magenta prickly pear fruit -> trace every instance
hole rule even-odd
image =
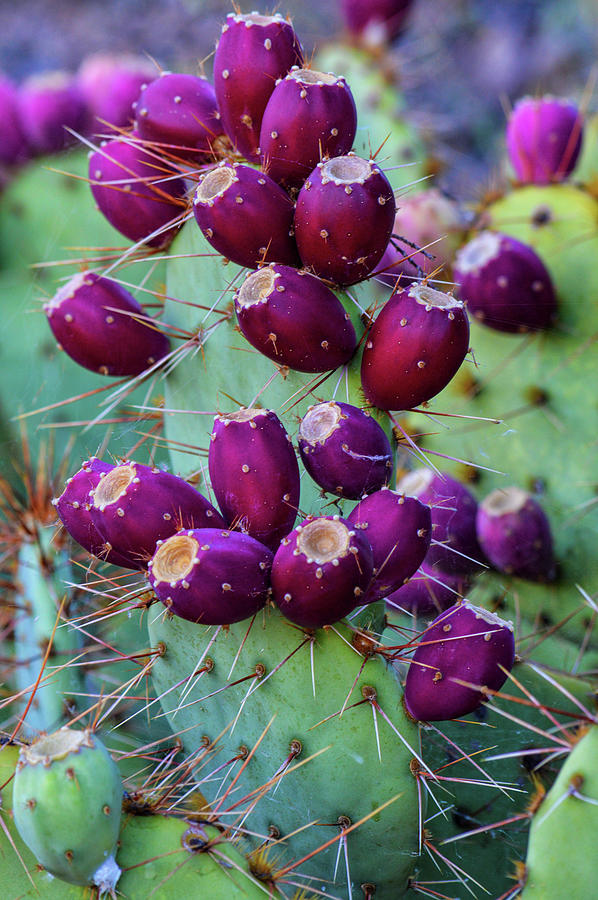
[[[222,255],[239,265],[254,268],[265,262],[277,262],[292,266],[300,263],[293,232],[294,205],[286,192],[266,174],[248,166],[224,162],[201,177],[196,191],[193,208],[198,225],[209,243]]]
[[[79,133],[86,131],[88,122],[88,111],[83,97],[72,76],[65,72],[52,72],[28,78],[19,89],[19,112],[22,129],[32,152],[41,155],[58,153],[74,142],[75,138],[65,129],[69,128]]]
[[[111,133],[116,130],[129,127],[134,119],[134,104],[143,88],[157,77],[156,66],[145,57],[132,54],[122,54],[96,53],[84,59],[77,73],[77,82],[94,120],[92,124],[94,132]]]
[[[229,13],[216,49],[214,60],[214,85],[224,129],[239,152],[248,159],[258,160],[259,154],[259,138],[263,114],[277,79],[282,78],[294,66],[303,65],[303,52],[299,41],[290,23],[279,15],[267,16],[254,12],[247,15]]]
[[[223,141],[224,135],[213,86],[207,79],[188,74],[170,73],[166,72],[143,89],[136,103],[136,127],[141,139],[160,145],[155,149],[191,160],[200,161],[214,156]]]
[[[159,541],[154,555],[148,564],[149,581],[158,597],[171,613],[187,620],[203,625],[227,625],[250,617],[263,607],[269,595],[272,552],[249,535],[215,528],[199,528],[179,532],[164,541]]]
[[[477,539],[476,528],[476,517],[478,506],[476,499],[464,484],[446,473],[437,474],[431,469],[419,468],[402,477],[397,488],[409,496],[416,497],[431,508],[433,543],[426,557],[427,565],[436,567],[447,573],[464,575],[478,571],[483,560],[483,554]]]
[[[19,100],[17,87],[7,78],[0,74],[0,121],[3,125],[0,129],[0,164],[11,166],[22,162],[27,158],[28,152],[27,140],[23,131],[19,114]]]
[[[101,475],[111,471],[115,466],[93,457],[84,462],[80,470],[67,480],[63,493],[52,501],[62,524],[73,539],[91,554],[115,565],[129,567],[129,560],[114,551],[99,533],[92,520],[90,509],[90,494],[98,485]]]
[[[421,284],[414,284],[405,290],[398,290],[386,303],[370,330],[365,344],[361,369],[362,388],[368,401],[381,409],[398,410],[413,408],[431,399],[449,383],[463,362],[469,346],[469,324],[463,303],[449,295]]]
[[[237,527],[274,550],[294,524],[299,504],[300,488],[299,470],[294,448],[284,427],[274,412],[259,408],[250,408],[216,417],[211,437],[208,458],[209,472],[213,490],[221,511],[231,527]]]
[[[388,437],[376,420],[358,407],[336,401],[327,401],[310,407],[301,422],[298,435],[298,445],[302,460],[310,476],[323,490],[343,498],[357,499],[368,493],[379,490],[390,481],[393,465],[393,455]]]
[[[386,597],[387,612],[405,611],[423,617],[436,616],[443,611],[454,605],[459,599],[463,598],[469,587],[470,582],[467,576],[451,574],[427,565],[425,560],[414,575],[402,586]]]
[[[407,710],[414,719],[421,721],[441,721],[461,717],[473,711],[488,696],[481,688],[499,691],[513,665],[515,652],[513,625],[495,614],[464,600],[441,613],[423,632],[409,667],[405,684],[404,702]],[[480,689],[466,686],[458,682],[466,682]]]
[[[365,535],[339,516],[332,516],[306,520],[283,539],[275,554],[272,569],[272,582],[273,598],[285,616],[292,622],[306,628],[315,628],[334,623],[348,614],[361,603],[373,573],[373,558],[371,546]]]
[[[473,316],[483,324],[503,332],[520,332],[535,331],[548,328],[554,321],[557,310],[557,303],[551,278],[543,262],[531,247],[507,235],[488,231],[484,231],[476,236],[456,254],[454,277],[459,287],[459,294]]]
[[[114,376],[136,376],[168,354],[170,347],[168,339],[158,328],[144,321],[147,317],[141,306],[129,292],[116,282],[92,272],[85,272],[73,276],[44,307],[50,327],[61,348],[78,364],[100,374]]]
[[[235,308],[240,329],[245,337],[258,351],[278,364],[302,372],[325,372],[347,363],[357,348],[357,337],[350,319],[338,297],[319,279],[304,271],[281,265],[272,264],[248,275],[235,297]]]
[[[480,503],[477,514],[477,533],[479,542],[489,561],[500,571],[534,581],[552,581],[555,576],[552,535],[548,518],[542,508],[529,493],[515,486],[494,490]]]
[[[352,153],[319,163],[309,176],[298,195],[295,217],[295,229],[297,244],[303,263],[321,277],[341,285],[348,285],[364,280],[376,267],[382,257],[392,233],[395,214],[395,202],[392,188],[385,175],[373,160],[366,160]]]
[[[218,512],[203,496],[184,480],[170,473],[134,462],[128,462],[114,467],[108,472],[100,475],[100,481],[90,494],[90,509],[92,521],[98,532],[120,555],[129,560],[129,568],[143,569],[154,552],[157,540],[163,540],[184,528],[226,528],[226,524]]]
[[[169,245],[181,223],[176,219],[183,214],[186,207],[184,181],[175,175],[173,170],[152,151],[146,150],[135,140],[139,137],[134,132],[125,139],[118,138],[102,144],[99,150],[90,154],[89,173],[92,193],[99,208],[110,224],[131,241],[145,243],[149,246],[161,248]]]
[[[440,268],[446,271],[451,266],[455,253],[462,242],[466,225],[464,215],[458,204],[434,188],[416,194],[403,196],[396,212],[393,230],[393,239],[388,245],[376,270],[376,275],[379,280],[393,287],[400,275],[400,285],[404,286],[421,275],[425,276]],[[425,248],[425,253],[413,248]],[[442,271],[437,277],[443,278]]]
[[[310,69],[294,67],[284,78],[278,81],[265,109],[260,134],[260,148],[264,167],[273,179],[288,186],[301,185],[321,159],[345,155],[351,150],[357,127],[357,113],[352,94],[344,78]]]
[[[361,38],[368,44],[381,44],[391,40],[400,34],[404,26],[404,21],[409,11],[412,0],[341,0],[341,8],[344,22],[348,30],[354,35]]]
[[[524,183],[545,184],[565,180],[574,168],[581,149],[583,126],[583,119],[578,109],[573,103],[557,98],[547,96],[540,98],[526,97],[518,101],[511,114],[507,127],[506,139],[508,156],[519,180]]]
[[[373,602],[387,596],[404,584],[416,571],[424,559],[429,548],[432,530],[431,512],[429,507],[418,500],[385,488],[370,494],[356,506],[348,517],[348,522],[366,536],[372,546],[374,567],[372,581],[362,602]]]

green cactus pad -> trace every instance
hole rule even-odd
[[[14,816],[19,833],[41,864],[52,874],[73,884],[93,884],[97,870],[112,856],[116,846],[121,815],[122,783],[117,767],[101,742],[89,730],[78,731],[64,727],[51,735],[43,736],[21,750],[14,783]]]
[[[300,872],[317,877],[313,884],[326,895],[345,897],[349,872],[354,892],[363,883],[375,883],[377,900],[397,898],[406,887],[418,841],[418,788],[410,767],[418,748],[418,732],[402,708],[402,692],[384,661],[375,657],[366,661],[351,644],[351,633],[343,625],[316,631],[313,642],[271,608],[257,615],[250,629],[246,621],[218,631],[164,616],[155,606],[149,610],[150,638],[165,650],[153,668],[154,683],[172,727],[190,753],[214,741],[213,766],[202,765],[202,791],[212,806],[238,774],[234,793],[222,802],[224,809],[248,795],[237,807],[239,818],[258,796],[262,798],[245,823],[254,834],[267,836],[273,827],[287,858],[297,861],[340,834],[339,823],[355,824],[372,813],[372,817],[346,836],[347,858],[342,850],[335,876],[338,842],[297,868]],[[207,772],[225,763],[221,776],[210,779]],[[256,748],[241,774],[241,757]],[[380,709],[375,711],[367,696],[375,697]],[[196,667],[204,674],[193,674]]]

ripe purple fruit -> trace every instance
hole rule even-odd
[[[281,15],[267,16],[254,12],[247,15],[229,13],[216,49],[214,60],[214,84],[224,129],[239,152],[247,158],[256,160],[259,156],[259,140],[262,116],[277,79],[283,77],[293,65],[301,66],[303,62],[303,52],[299,41],[291,25]]]
[[[78,364],[103,375],[120,376],[133,376],[138,375],[169,353],[169,340],[159,329],[146,322],[147,317],[142,307],[129,292],[116,282],[92,272],[85,272],[73,276],[44,307],[50,327],[61,348]]]
[[[483,555],[477,539],[476,526],[477,501],[465,485],[446,473],[437,474],[431,469],[419,468],[402,477],[397,488],[409,496],[416,497],[431,507],[433,543],[426,557],[426,563],[448,573],[465,575],[479,570]]]
[[[325,372],[347,363],[355,351],[358,339],[350,319],[338,297],[319,278],[287,266],[272,264],[248,275],[235,297],[235,308],[240,329],[247,340],[260,352],[281,366],[304,372]]]
[[[294,67],[284,78],[278,81],[265,109],[260,134],[260,148],[264,167],[275,181],[290,186],[300,186],[321,159],[343,155],[351,150],[357,127],[357,114],[352,94],[344,78],[310,69]]]
[[[306,520],[283,539],[274,557],[272,569],[272,584],[273,598],[287,619],[305,628],[315,628],[334,623],[348,614],[360,603],[371,578],[373,567],[372,549],[363,533],[354,529],[349,522],[336,516]]]
[[[165,539],[183,528],[207,527],[226,528],[224,520],[209,502],[187,482],[170,473],[131,461],[117,466],[101,476],[99,482],[90,495],[91,500],[90,509],[92,521],[98,532],[117,552],[127,559],[130,568],[142,570],[154,552],[157,541]]]
[[[477,533],[480,544],[488,559],[499,571],[535,581],[552,581],[555,576],[552,535],[548,518],[541,507],[530,494],[515,486],[494,490],[480,504],[477,515]]]
[[[200,161],[212,158],[223,143],[224,135],[213,86],[207,79],[188,74],[166,72],[145,87],[136,102],[136,127],[141,138],[159,145],[157,150],[193,161]]]
[[[83,463],[81,469],[68,479],[61,495],[52,501],[62,524],[71,537],[92,555],[115,565],[129,567],[129,560],[116,552],[100,535],[91,518],[90,505],[90,493],[97,487],[102,474],[106,474],[115,467],[111,464],[93,457]]]
[[[237,527],[269,547],[276,548],[281,540],[291,529],[296,519],[300,493],[300,477],[295,451],[284,427],[274,412],[259,408],[252,408],[216,417],[211,437],[208,458],[209,472],[213,490],[221,511],[231,527]]]
[[[392,188],[385,175],[373,160],[366,160],[352,153],[319,163],[307,179],[298,195],[295,217],[295,233],[300,255],[304,265],[321,277],[342,285],[348,285],[364,280],[376,267],[382,257],[392,232],[395,213],[395,202]]]
[[[362,602],[373,602],[387,596],[404,584],[416,571],[424,559],[430,545],[432,528],[430,507],[418,500],[385,488],[370,494],[353,509],[347,520],[354,528],[362,531],[372,546],[374,567],[372,581]]]
[[[575,167],[581,148],[583,125],[582,115],[574,104],[558,98],[546,96],[541,98],[526,97],[518,101],[511,114],[507,127],[506,139],[508,156],[519,180],[524,183],[542,184],[563,181]]]
[[[425,560],[414,575],[403,585],[386,597],[386,605],[389,612],[400,610],[419,616],[428,617],[437,615],[455,604],[459,599],[463,598],[469,587],[470,582],[467,576],[451,574],[432,567]]]
[[[174,170],[153,152],[142,147],[136,140],[137,135],[133,132],[125,139],[118,138],[107,142],[102,142],[101,147],[90,155],[89,172],[92,193],[100,210],[113,227],[131,241],[145,243],[149,246],[161,248],[168,246],[180,225],[178,218],[186,208],[184,180],[174,175]]]
[[[476,236],[457,253],[455,264],[455,279],[459,287],[459,295],[475,318],[483,324],[503,332],[527,332],[548,328],[554,320],[557,309],[557,303],[551,278],[543,262],[531,247],[507,235],[486,231]]]
[[[269,579],[273,556],[270,550],[248,535],[215,528],[199,528],[179,532],[164,541],[159,541],[154,555],[148,564],[149,581],[158,597],[171,613],[190,621],[205,625],[227,625],[250,617],[263,607],[269,595]]]
[[[300,263],[293,232],[294,205],[284,190],[266,174],[248,166],[223,162],[201,177],[196,191],[193,208],[196,220],[203,234],[214,249],[238,265],[254,268],[265,262],[277,262],[292,266]]]
[[[95,53],[84,59],[77,73],[77,83],[94,118],[93,127],[94,132],[107,133],[130,126],[134,117],[133,105],[143,88],[157,77],[156,67],[147,57],[130,54]]]
[[[310,476],[323,490],[348,499],[357,499],[367,493],[379,490],[389,482],[392,474],[393,456],[389,440],[382,428],[375,419],[357,407],[337,401],[328,401],[310,407],[301,422],[298,437],[298,445],[302,460]]]
[[[411,4],[411,0],[342,0],[341,7],[344,22],[348,30],[354,35],[360,37],[367,43],[380,44],[391,40],[400,34],[404,26],[404,21],[409,11]]]
[[[69,128],[79,133],[87,131],[88,111],[83,97],[72,76],[64,72],[51,72],[29,78],[24,82],[19,91],[19,111],[21,126],[31,150],[38,155],[57,153],[74,143],[75,138],[65,129]]]
[[[513,626],[495,614],[464,600],[439,615],[422,634],[409,668],[405,684],[404,700],[407,711],[417,721],[441,721],[457,718],[472,712],[488,695],[481,688],[497,691],[502,687],[513,664],[515,652]],[[475,688],[465,686],[458,681],[471,683]]]
[[[11,81],[0,74],[0,121],[3,125],[0,129],[0,164],[11,166],[24,161],[28,154],[27,140],[24,134],[19,115],[19,102],[17,89]]]
[[[431,399],[447,385],[462,364],[469,346],[469,323],[462,303],[449,295],[435,290],[425,285],[414,284],[405,290],[399,290],[387,301],[369,332],[362,357],[361,376],[363,391],[368,401],[380,408],[390,410],[410,409]]]

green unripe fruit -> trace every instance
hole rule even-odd
[[[118,770],[107,750],[91,730],[77,731],[65,727],[52,734],[44,736],[21,749],[14,780],[14,819],[20,835],[40,863],[48,872],[65,881],[81,885],[96,884],[107,890],[113,888],[120,873],[113,858],[119,831],[123,788]]]

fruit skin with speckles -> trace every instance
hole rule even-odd
[[[324,282],[303,270],[277,264],[271,264],[249,275],[235,296],[235,309],[240,329],[251,345],[278,365],[304,372],[325,372],[336,368],[348,362],[356,350],[357,338],[354,327],[340,300]]]
[[[565,180],[575,167],[581,149],[583,129],[583,119],[578,109],[573,103],[557,98],[546,96],[541,98],[525,97],[517,102],[509,118],[506,135],[506,142],[509,159],[520,182],[541,185]]]
[[[227,18],[217,45],[214,60],[214,85],[224,128],[237,150],[249,160],[257,160],[259,156],[259,139],[262,118],[269,98],[274,89],[276,80],[285,76],[293,65],[303,65],[303,50],[291,24],[279,15],[265,16],[254,13],[244,15],[230,13]]]
[[[551,278],[542,260],[532,248],[507,235],[489,231],[483,231],[477,235],[456,254],[454,273],[460,297],[467,305],[468,311],[482,324],[500,331],[521,333],[546,329],[553,325],[557,312],[557,301]]]
[[[207,625],[227,625],[250,617],[263,607],[268,597],[270,586],[270,572],[273,554],[267,547],[248,535],[215,528],[200,528],[179,532],[157,545],[156,552],[148,564],[148,579],[157,596],[171,613],[192,622]]]
[[[432,520],[430,507],[419,500],[388,489],[384,488],[370,494],[359,502],[346,519],[366,536],[372,547],[374,568],[372,580],[363,599],[363,603],[370,603],[386,597],[410,579],[422,563],[429,550],[432,531]]]
[[[169,340],[157,325],[152,326],[142,307],[128,291],[117,282],[93,272],[83,272],[72,277],[44,307],[51,330],[62,349],[77,363],[92,371],[111,376],[138,376],[168,354],[170,347]]]
[[[432,519],[432,538],[434,542],[427,554],[426,563],[450,574],[469,575],[479,570],[484,560],[484,555],[478,542],[476,528],[477,501],[469,489],[461,482],[446,472],[436,473],[431,469],[418,468],[404,476],[398,483],[398,489],[410,496],[414,496],[430,506]]]
[[[300,264],[293,231],[294,206],[292,201],[283,189],[266,174],[249,166],[224,162],[201,177],[192,206],[197,224],[213,248],[224,257],[239,265],[254,269],[265,262],[276,262],[291,266]]]
[[[170,244],[180,225],[175,220],[184,210],[186,189],[183,179],[173,176],[173,170],[154,153],[144,149],[138,142],[136,133],[132,132],[126,139],[117,138],[105,143],[89,157],[89,175],[92,193],[101,212],[114,228],[131,241],[144,243],[151,247],[164,248]]]
[[[298,195],[295,216],[295,231],[298,249],[304,265],[321,277],[340,285],[349,285],[364,280],[376,267],[382,257],[392,232],[396,207],[392,187],[380,167],[372,160],[367,160],[351,153],[318,164],[308,177]]]
[[[134,104],[143,88],[157,77],[156,65],[144,56],[132,54],[115,54],[99,52],[86,57],[82,62],[77,73],[77,83],[94,118],[92,125],[92,133],[116,133],[117,129],[127,128],[134,119]]]
[[[417,721],[442,721],[461,717],[475,710],[487,695],[475,687],[483,687],[493,691],[500,691],[514,662],[515,648],[512,625],[489,611],[464,600],[442,613],[423,631],[409,666],[405,686],[404,703],[409,714]],[[473,688],[458,682],[468,682]]]
[[[497,489],[483,499],[478,508],[476,522],[478,539],[488,559],[499,571],[535,581],[552,581],[556,574],[551,530],[549,520],[539,503],[527,492],[518,487],[512,486]]]
[[[387,612],[392,620],[393,613],[403,610],[418,616],[426,617],[435,616],[452,606],[466,595],[470,582],[467,576],[460,574],[451,574],[439,569],[435,569],[424,561],[408,582],[386,597],[386,604]]]
[[[216,417],[211,435],[208,457],[208,466],[213,491],[221,511],[230,526],[238,528],[272,549],[276,548],[281,540],[293,527],[299,506],[300,478],[295,451],[288,435],[278,416],[271,410],[254,408]]]
[[[282,540],[275,554],[272,569],[272,598],[285,617],[304,628],[316,628],[336,622],[360,605],[373,573],[373,552],[367,537],[349,522],[337,516],[325,516],[304,521]]]
[[[368,333],[362,358],[361,373],[363,391],[368,401],[381,409],[392,410],[410,409],[433,398],[451,381],[463,362],[469,347],[469,322],[462,303],[447,295],[423,285],[414,284],[405,290],[399,290],[387,301]]]
[[[183,528],[208,527],[226,527],[225,521],[204,496],[182,479],[168,472],[132,461],[117,466],[101,476],[98,484],[91,493],[90,510],[92,521],[99,534],[120,554],[129,560],[129,568],[143,569],[154,552],[157,541],[165,539]]]
[[[277,83],[265,109],[260,134],[260,147],[264,168],[274,180],[288,187],[301,186],[320,160],[343,155],[351,150],[357,127],[357,115],[352,93],[344,78],[310,69],[294,68]]]
[[[309,475],[323,490],[348,499],[357,499],[368,493],[379,490],[390,481],[393,465],[393,455],[388,437],[377,421],[358,407],[338,401],[328,401],[310,407],[300,424],[297,442],[301,458]]]
[[[207,79],[188,74],[164,73],[144,88],[137,101],[135,125],[141,139],[158,145],[156,149],[166,154],[192,161],[210,161],[216,153],[217,146],[222,143],[223,131],[213,86]]]

